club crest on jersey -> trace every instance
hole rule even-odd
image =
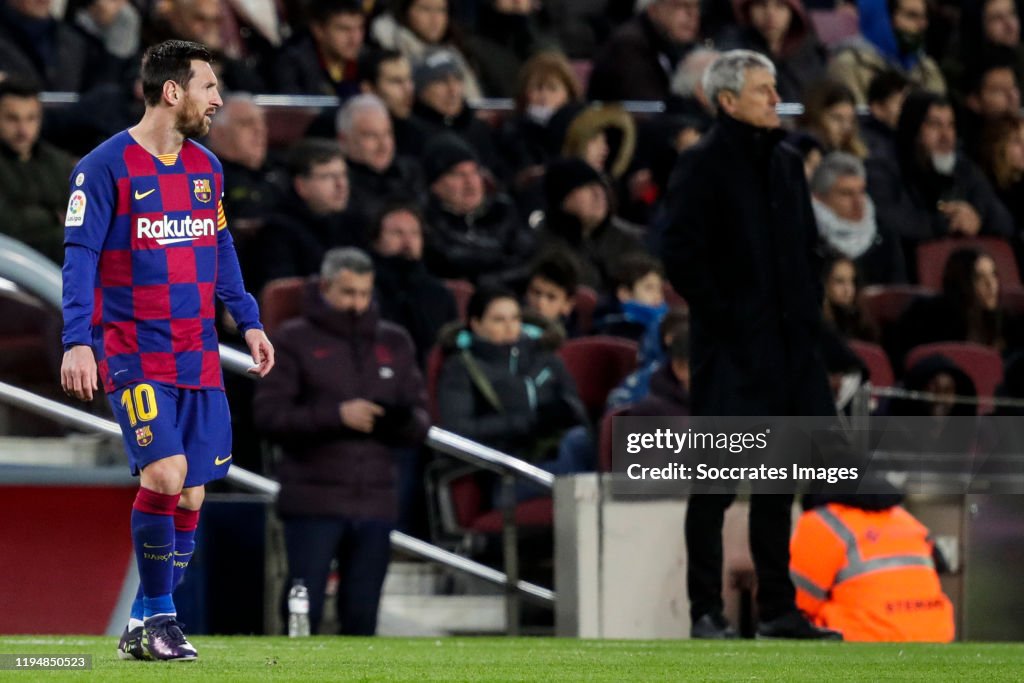
[[[196,198],[198,201],[205,203],[209,202],[212,197],[211,181],[207,178],[193,179],[193,191]]]
[[[149,445],[153,439],[153,434],[149,425],[138,427],[135,432],[138,445],[144,447]]]

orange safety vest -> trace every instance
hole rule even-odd
[[[840,631],[848,641],[900,642],[905,641],[948,642],[954,638],[953,606],[941,588],[932,557],[933,548],[926,528],[900,505],[880,512],[834,504],[804,512],[799,521],[791,542],[791,577],[797,590],[797,605],[819,625]]]

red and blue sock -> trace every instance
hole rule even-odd
[[[158,614],[176,614],[171,592],[174,586],[174,569],[175,535],[174,514],[181,494],[167,495],[140,487],[133,505],[131,527],[143,598],[143,619]]]
[[[200,514],[199,510],[191,510],[179,507],[175,510],[174,517],[175,540],[173,561],[174,567],[173,586],[174,590],[181,584],[195,548],[195,535]]]
[[[174,568],[173,587],[174,591],[181,584],[195,548],[195,535],[198,525],[199,511],[176,507],[174,514],[174,523],[175,535],[173,564]],[[136,596],[132,604],[130,614],[131,621],[129,628],[140,625],[144,618],[144,592],[140,581]]]

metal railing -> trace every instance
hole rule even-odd
[[[0,402],[52,419],[56,422],[85,431],[115,437],[121,437],[120,427],[114,422],[35,394],[4,382],[0,382]],[[396,548],[421,558],[438,562],[459,570],[492,584],[505,586],[509,584],[505,573],[437,547],[398,531],[391,531],[391,542]],[[280,484],[273,480],[232,464],[226,479],[250,491],[266,494],[270,499],[275,499],[280,490]],[[514,585],[519,592],[545,603],[552,603],[556,597],[553,591],[525,581],[518,581]],[[440,444],[451,444],[458,436],[437,428],[431,428],[431,439]],[[471,456],[463,453],[461,457],[471,462]],[[494,457],[490,453],[488,461]]]

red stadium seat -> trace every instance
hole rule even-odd
[[[468,281],[460,279],[446,279],[444,283],[454,297],[460,317],[465,322],[468,303],[475,290],[474,286]]]
[[[268,336],[272,337],[281,324],[302,314],[304,290],[307,279],[302,277],[289,277],[272,280],[265,285],[260,295],[260,306],[261,320]]]
[[[977,411],[982,414],[990,412],[992,407],[990,401],[1003,378],[1003,363],[1001,355],[993,348],[969,342],[939,342],[916,346],[907,355],[905,364],[908,369],[924,358],[935,355],[945,356],[960,368],[972,379],[981,402]]]
[[[431,350],[427,358],[426,369],[426,382],[428,397],[428,407],[432,418],[432,422],[439,423],[440,419],[439,410],[439,404],[437,399],[438,383],[442,367],[445,359],[443,351],[439,345],[435,345]]]
[[[894,374],[888,357],[883,349],[875,344],[851,339],[848,343],[850,348],[858,356],[868,369],[870,382],[875,386],[882,387],[889,387],[894,385],[895,381]]]
[[[921,285],[937,290],[941,290],[943,269],[951,253],[959,249],[968,248],[977,248],[989,254],[994,260],[1001,285],[1007,288],[1020,288],[1021,281],[1015,255],[1008,241],[999,237],[976,237],[974,238],[948,238],[921,243],[917,248],[917,258],[918,280]]]
[[[1000,303],[1011,315],[1020,315],[1024,314],[1024,288],[1016,287],[1000,287]]]
[[[638,347],[635,342],[616,337],[606,336],[592,336],[568,340],[557,352],[576,382],[579,395],[592,419],[599,417],[603,412],[608,394],[630,373],[636,368]]]
[[[593,63],[589,60],[581,59],[572,60],[571,64],[573,72],[577,79],[583,92],[586,92],[591,74],[593,69]]]
[[[886,286],[868,286],[863,289],[860,296],[861,306],[867,316],[879,329],[883,329],[897,322],[912,301],[917,298],[934,294],[932,290],[920,286],[898,285],[888,285]]]
[[[580,335],[585,335],[590,333],[593,325],[593,315],[597,305],[598,296],[596,291],[592,288],[585,285],[581,285],[577,287],[575,295],[575,308],[577,328]]]
[[[492,508],[480,482],[479,473],[470,468],[460,467],[440,476],[437,487],[437,502],[442,531],[448,535],[483,534],[501,534],[503,525],[503,510]],[[553,522],[553,501],[549,495],[524,501],[516,505],[515,518],[517,527],[529,527],[536,528],[551,527]]]

